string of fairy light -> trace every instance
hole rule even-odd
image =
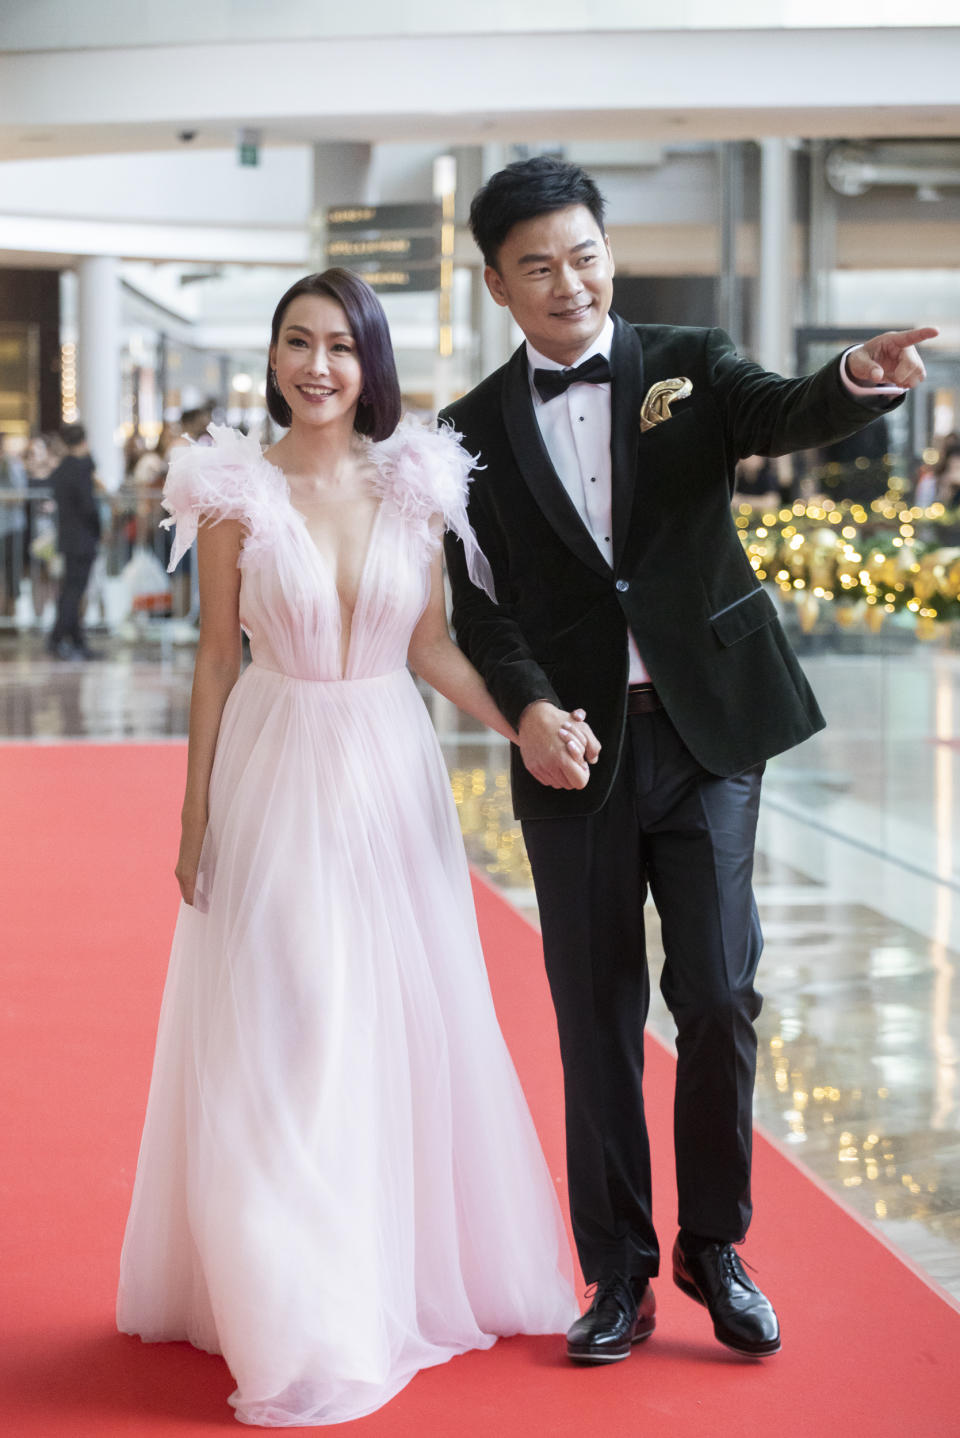
[[[905,611],[914,617],[919,637],[930,637],[938,622],[960,617],[960,515],[937,502],[925,508],[908,505],[893,491],[865,506],[857,501],[797,501],[790,506],[761,512],[743,502],[735,513],[735,522],[749,560],[759,580],[776,584],[784,598],[797,604],[802,629],[813,629],[823,603],[831,606],[834,617],[843,625],[863,618],[869,628],[879,630],[887,615]]]

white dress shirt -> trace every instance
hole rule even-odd
[[[535,414],[548,456],[579,516],[607,564],[613,569],[611,426],[611,384],[573,383],[564,393],[544,402],[533,385],[533,371],[538,368],[560,370],[567,368],[542,355],[527,340],[526,347]],[[578,365],[599,353],[609,360],[614,330],[609,314],[595,342],[577,358]],[[629,684],[650,682],[635,641],[628,628]]]

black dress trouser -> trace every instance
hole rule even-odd
[[[756,1066],[755,1021],[762,1003],[753,983],[763,943],[751,883],[762,766],[725,780],[706,772],[687,750],[663,710],[628,717],[620,769],[606,804],[594,815],[523,821],[523,833],[534,874],[548,976],[557,1015],[565,1088],[568,1181],[574,1234],[584,1275],[589,1283],[616,1272],[651,1277],[658,1272],[659,1252],[652,1216],[649,1146],[643,1104],[643,1040],[650,993],[642,911],[648,888],[659,912],[665,958],[660,988],[677,1025],[678,1058],[674,1118],[680,1226],[685,1232],[718,1241],[741,1241],[749,1224],[753,1086]]]
[[[50,639],[51,646],[63,640],[68,640],[80,649],[84,648],[85,641],[81,625],[80,613],[95,555],[67,553],[64,557],[64,571],[60,587],[56,620]]]

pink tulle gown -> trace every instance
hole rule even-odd
[[[184,450],[172,461],[164,501],[177,525],[174,563],[193,540],[198,522],[233,517],[243,521],[241,616],[253,654],[224,711],[210,787],[210,816],[194,907],[181,906],[173,944],[141,1150],[121,1261],[117,1325],[147,1340],[184,1340],[225,1357],[237,1385],[230,1400],[242,1422],[266,1426],[324,1425],[370,1413],[399,1391],[419,1369],[494,1343],[497,1334],[561,1332],[576,1315],[567,1245],[553,1185],[494,1012],[478,939],[465,856],[438,742],[405,662],[410,635],[427,601],[430,565],[444,522],[462,533],[479,582],[490,577],[465,518],[467,458],[451,436],[404,422],[390,440],[370,446],[380,500],[354,614],[346,672],[341,672],[339,604],[335,586],[278,469],[262,458],[255,440],[213,428],[214,446]]]

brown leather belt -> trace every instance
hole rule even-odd
[[[645,684],[629,685],[627,695],[627,715],[647,714],[662,708],[662,704],[652,684],[644,683]]]

